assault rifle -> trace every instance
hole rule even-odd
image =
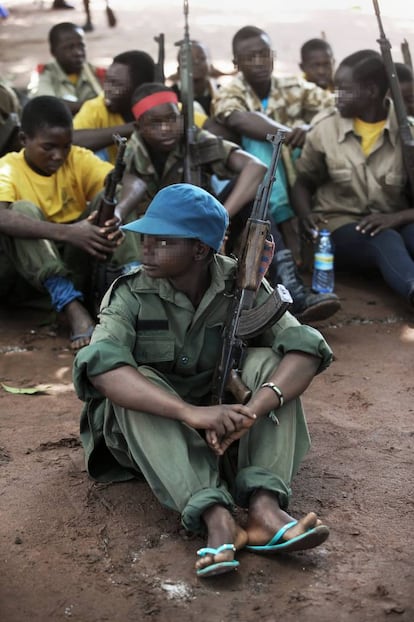
[[[118,149],[116,159],[113,170],[107,175],[105,182],[105,186],[95,223],[98,226],[103,227],[105,222],[114,217],[115,208],[117,204],[116,195],[117,186],[122,180],[125,168],[124,155],[126,147],[127,139],[115,133],[113,137]],[[104,294],[113,281],[120,275],[120,268],[113,265],[109,259],[105,261],[94,261],[91,273],[91,291],[93,311],[97,314],[101,300]]]
[[[165,83],[164,63],[165,65],[165,37],[163,33],[158,34],[160,35],[154,37],[155,42],[158,44],[158,59],[155,68],[154,77],[154,81],[160,83]]]
[[[177,43],[179,47],[179,69],[182,110],[186,140],[184,167],[184,181],[201,187],[201,173],[196,151],[196,144],[195,135],[197,130],[194,120],[194,99],[193,80],[192,57],[192,45],[189,32],[188,15],[189,11],[188,0],[184,0],[184,36],[183,40]]]
[[[217,404],[225,402],[227,393],[231,393],[238,403],[246,403],[252,392],[241,382],[240,375],[247,346],[246,341],[258,335],[278,320],[290,306],[292,299],[287,289],[282,285],[277,285],[264,303],[253,308],[257,291],[261,283],[260,269],[270,230],[270,222],[267,218],[269,201],[282,146],[286,133],[279,130],[273,135],[267,135],[267,140],[273,144],[272,160],[265,177],[257,191],[251,214],[246,224],[242,254],[238,260],[236,283],[233,300],[229,310],[229,316],[223,331],[223,347],[213,380],[213,403]]]
[[[379,27],[380,37],[377,41],[380,45],[381,53],[387,73],[391,95],[394,105],[399,131],[402,149],[404,165],[408,179],[410,200],[414,201],[414,142],[410,128],[398,78],[396,72],[395,67],[391,53],[391,45],[385,34],[382,23],[378,0],[373,0],[373,4]]]
[[[188,0],[184,0],[184,14],[185,20],[184,39],[176,44],[179,48],[179,70],[182,112],[184,121],[185,139],[184,172],[184,182],[203,187],[203,165],[222,159],[224,154],[221,140],[216,137],[198,136],[199,131],[194,120],[194,94],[192,60],[192,44],[189,33],[188,18]]]

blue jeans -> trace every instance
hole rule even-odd
[[[387,284],[395,291],[407,299],[414,293],[414,223],[407,224],[399,229],[387,229],[372,237],[356,230],[354,222],[336,229],[331,235],[334,246],[335,258],[335,268],[340,269],[355,269],[359,271],[374,268],[379,271]]]

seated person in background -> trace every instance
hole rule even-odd
[[[405,106],[407,115],[414,118],[414,84],[413,71],[407,64],[403,63],[396,62],[394,63],[396,72],[399,82],[402,96]]]
[[[150,83],[142,85],[133,93],[132,108],[136,121],[136,130],[129,141],[125,156],[127,171],[140,179],[142,186],[140,200],[136,208],[137,215],[144,214],[148,205],[159,189],[165,186],[186,181],[186,144],[183,121],[179,108],[178,98],[173,89],[160,83]],[[245,208],[249,212],[258,187],[262,180],[266,171],[265,165],[249,154],[240,149],[238,145],[221,139],[197,127],[195,137],[196,145],[200,150],[203,161],[198,168],[201,183],[208,191],[213,192],[210,184],[212,175],[232,180],[225,190],[226,198],[220,197],[232,219]]]
[[[135,89],[143,83],[154,81],[155,62],[145,51],[131,50],[115,56],[106,74],[103,94],[85,103],[74,119],[74,143],[97,152],[100,157],[114,163],[116,155],[116,149],[113,145],[113,134],[118,133],[121,137],[129,138],[134,128],[134,119],[131,110],[131,98]]]
[[[142,191],[136,215],[144,214],[149,203],[161,187],[186,181],[186,144],[182,117],[179,112],[177,95],[171,89],[161,84],[143,84],[135,91],[132,101],[132,109],[136,118],[136,129],[129,142],[125,156],[128,172],[136,175],[142,182]],[[230,215],[230,231],[226,252],[235,251],[246,220],[249,216],[257,190],[266,170],[265,165],[237,145],[202,130],[197,130],[195,141],[204,162],[199,166],[200,183],[205,189],[214,194],[211,184],[213,174],[220,179],[232,179],[218,196]],[[276,279],[288,288],[294,300],[293,312],[302,318],[322,319],[338,308],[337,296],[330,294],[314,294],[305,288],[297,272],[296,267],[287,250],[282,251],[284,244],[276,229],[274,234],[279,262]]]
[[[301,155],[296,162],[298,176],[292,191],[293,204],[305,232],[310,238],[317,235],[319,223],[331,231],[335,254],[335,266],[339,269],[355,270],[359,275],[363,269],[377,269],[389,286],[414,307],[414,219],[413,196],[407,197],[407,175],[403,161],[401,143],[392,100],[388,96],[388,79],[381,55],[373,50],[360,50],[342,60],[335,74],[336,107],[320,113],[313,121],[312,129],[308,132]]]
[[[19,151],[21,146],[19,138],[20,122],[21,106],[18,98],[14,90],[3,82],[0,82],[0,157],[11,151]]]
[[[273,133],[280,128],[289,130],[279,165],[277,178],[273,188],[270,205],[270,214],[276,224],[280,226],[287,245],[292,251],[296,261],[300,263],[300,246],[289,196],[289,186],[295,177],[291,155],[291,150],[302,146],[310,121],[315,114],[332,103],[334,96],[297,76],[287,77],[277,77],[273,75],[274,57],[271,41],[266,32],[253,26],[246,26],[235,34],[232,42],[234,63],[240,72],[230,82],[220,88],[213,103],[215,119],[243,138],[241,144],[245,150],[259,157],[267,166],[271,163],[272,147],[265,139],[268,133]]]
[[[102,302],[100,320],[89,345],[77,354],[74,366],[74,385],[79,398],[85,402],[80,424],[88,474],[101,482],[123,481],[143,476],[162,505],[180,514],[184,528],[207,539],[207,545],[197,551],[196,574],[203,578],[235,570],[239,565],[234,556],[242,548],[258,554],[276,554],[312,548],[325,542],[330,532],[313,511],[296,521],[288,512],[292,479],[309,448],[310,440],[300,397],[317,374],[325,369],[332,361],[332,352],[319,331],[301,324],[287,312],[277,322],[249,343],[240,374],[243,382],[253,393],[247,404],[231,403],[212,405],[213,376],[220,357],[223,325],[227,322],[232,296],[225,293],[235,289],[236,261],[219,253],[227,227],[228,213],[209,192],[189,184],[174,184],[159,191],[144,216],[126,227],[142,238],[142,266],[134,273],[119,279]],[[241,527],[234,518],[235,506],[248,509],[247,526]],[[267,299],[270,289],[265,279],[258,287],[257,305]]]
[[[212,103],[219,87],[220,86],[216,78],[221,75],[227,75],[212,67],[210,60],[210,54],[206,46],[198,41],[192,39],[191,44],[193,82],[194,108],[194,122],[198,127],[203,128],[231,141],[240,142],[239,137],[225,126],[216,122],[212,117]],[[181,69],[179,52],[177,57],[178,61],[178,68],[177,73],[169,77],[167,81],[176,93],[180,101],[182,96],[181,91],[180,73]]]
[[[49,39],[50,53],[54,57],[53,61],[44,65],[39,65],[36,71],[32,75],[28,90],[28,94],[30,98],[41,95],[51,95],[63,99],[73,115],[79,110],[84,101],[93,98],[102,93],[102,86],[105,70],[101,68],[97,68],[86,61],[86,49],[83,29],[73,23],[64,22],[54,25],[49,32]]]
[[[104,260],[113,253],[114,261],[122,266],[135,259],[136,249],[130,250],[118,228],[135,199],[134,188],[135,178],[126,179],[121,199],[116,207],[116,216],[100,228],[94,224],[95,213],[107,174],[112,170],[112,166],[102,161],[88,150],[72,146],[72,117],[66,106],[57,97],[41,96],[29,101],[24,107],[21,122],[21,140],[24,148],[18,153],[9,153],[0,159],[0,237],[1,257],[0,300],[8,301],[9,289],[16,275],[20,275],[25,282],[49,294],[53,308],[58,312],[63,312],[70,327],[72,349],[76,350],[88,343],[95,322],[82,302],[87,296],[91,259]]]
[[[314,38],[305,42],[302,46],[300,51],[301,59],[299,66],[303,73],[304,79],[315,84],[324,90],[333,91],[334,58],[332,49],[329,43],[323,39],[318,38]]]

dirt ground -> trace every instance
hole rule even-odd
[[[206,621],[321,622],[412,622],[414,618],[413,466],[414,406],[413,354],[414,350],[414,314],[378,280],[339,274],[336,287],[344,308],[332,319],[317,325],[335,351],[335,361],[329,369],[314,381],[303,398],[314,445],[294,481],[291,511],[298,518],[314,508],[332,531],[329,540],[316,550],[269,559],[241,551],[239,572],[206,581],[197,580],[193,568],[196,550],[204,543],[199,538],[191,539],[183,532],[177,516],[160,507],[144,481],[112,485],[97,484],[88,479],[77,432],[81,404],[74,393],[71,378],[73,356],[69,350],[66,331],[50,314],[34,309],[11,309],[0,305],[0,382],[13,387],[44,386],[44,394],[16,395],[0,389],[0,621],[9,622],[74,620],[81,622]],[[34,59],[45,46],[44,35],[52,23],[66,19],[82,22],[82,10],[58,13],[45,9],[49,4],[13,2],[13,15],[1,26],[2,66],[22,81]],[[121,51],[122,24],[111,32],[111,45],[103,49],[108,33],[102,10],[96,11],[97,30],[90,35],[91,56],[111,57],[113,47]],[[162,29],[152,26],[149,40]],[[120,17],[129,16],[127,2]]]

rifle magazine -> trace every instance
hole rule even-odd
[[[289,292],[283,285],[279,284],[272,292],[264,303],[249,310],[242,311],[240,317],[237,332],[238,337],[244,339],[249,339],[258,335],[281,318],[284,313],[288,310],[293,301]]]

